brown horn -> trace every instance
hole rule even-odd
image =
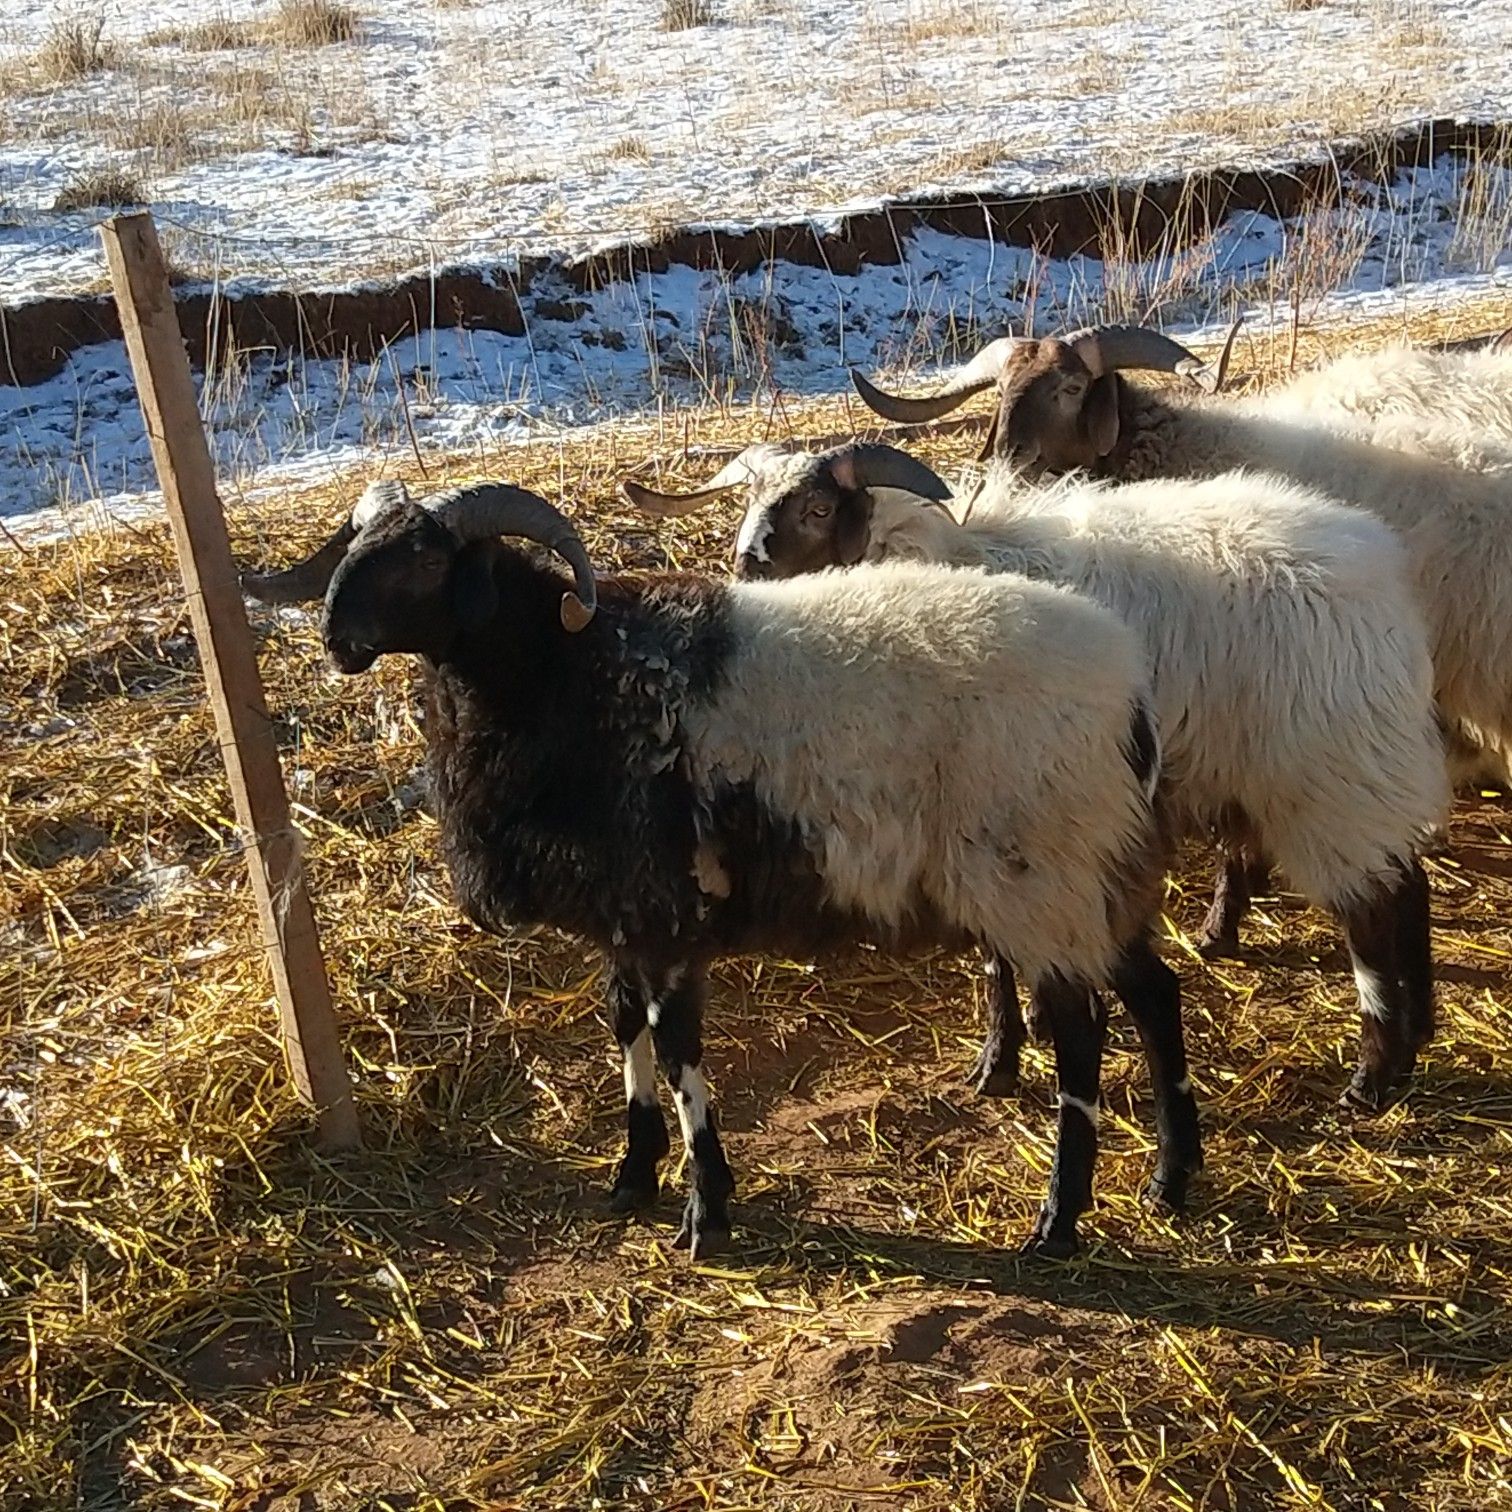
[[[951,489],[932,469],[904,451],[882,444],[851,443],[824,454],[821,459],[842,486],[864,489],[879,488],[897,489],[924,498],[943,501],[952,498]]]
[[[643,511],[662,518],[674,518],[690,515],[729,490],[752,483],[775,461],[789,455],[787,449],[773,443],[757,443],[748,447],[725,464],[713,478],[700,488],[687,493],[668,493],[655,490],[631,479],[622,480],[621,487],[628,499]]]
[[[334,573],[358,534],[381,513],[404,504],[409,497],[404,484],[397,480],[382,480],[368,484],[348,518],[320,548],[304,561],[282,571],[262,574],[244,573],[240,575],[240,585],[244,593],[261,602],[275,604],[307,602],[323,598]]]
[[[305,560],[284,570],[266,573],[241,572],[239,580],[242,591],[255,600],[269,604],[287,604],[313,601],[323,598],[332,577],[359,532],[348,516],[325,543]]]
[[[449,490],[424,500],[424,507],[465,542],[509,535],[533,541],[551,549],[571,567],[577,591],[563,594],[560,609],[562,624],[570,632],[582,631],[593,618],[598,603],[593,568],[584,545],[567,519],[550,503],[538,495],[510,485],[486,483]]]
[[[1123,368],[1167,372],[1185,377],[1211,394],[1216,388],[1215,376],[1203,361],[1174,340],[1149,328],[1132,326],[1103,326],[1089,329],[1067,337],[1066,341],[1096,376]]]
[[[1498,353],[1512,353],[1512,328],[1509,328],[1490,340],[1489,349]]]
[[[851,369],[851,379],[858,393],[868,407],[885,418],[898,423],[924,423],[940,417],[956,409],[968,398],[994,386],[999,380],[1011,354],[1025,339],[1005,336],[986,345],[933,396],[909,398],[887,393],[877,388],[857,369]]]

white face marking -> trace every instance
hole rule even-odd
[[[644,1104],[654,1104],[656,1100],[654,1060],[650,1032],[644,1028],[623,1054],[624,1080],[627,1100],[632,1100]]]
[[[1393,1017],[1393,1011],[1384,991],[1380,974],[1356,964],[1354,971],[1361,1012],[1379,1022],[1387,1022]]]
[[[1188,1075],[1175,1084],[1174,1090],[1180,1095],[1185,1096],[1190,1095],[1192,1091],[1192,1082]]]
[[[1074,1108],[1086,1118],[1095,1132],[1098,1128],[1100,1121],[1100,1111],[1096,1105],[1075,1097],[1061,1090],[1058,1094],[1058,1105],[1063,1108],[1069,1107]]]
[[[748,555],[758,562],[766,563],[770,561],[768,546],[773,527],[773,523],[770,509],[761,507],[749,509],[742,520],[735,545],[735,554],[737,559]]]
[[[407,495],[404,485],[396,480],[384,480],[368,484],[352,511],[351,522],[359,530],[365,528],[380,512],[405,499]]]
[[[696,1067],[684,1066],[681,1070],[680,1081],[676,1097],[677,1109],[685,1144],[691,1152],[695,1135],[707,1127],[709,1101],[706,1083],[700,1070]]]

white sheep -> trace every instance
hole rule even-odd
[[[767,448],[746,453],[714,481],[749,489],[736,573],[763,578],[903,558],[987,567],[1073,587],[1114,611],[1141,634],[1151,659],[1171,803],[1183,826],[1260,846],[1307,896],[1340,918],[1351,950],[1363,1019],[1361,1060],[1346,1096],[1363,1107],[1379,1107],[1432,1034],[1433,1004],[1427,882],[1416,856],[1426,830],[1442,818],[1448,801],[1443,752],[1432,703],[1432,669],[1402,550],[1391,531],[1368,515],[1275,480],[1237,473],[1202,482],[1155,482],[1118,489],[1080,480],[1034,491],[1004,468],[990,471],[962,524],[943,506],[895,492],[849,487],[841,452],[776,459]],[[662,515],[682,513],[697,504],[633,484],[631,498]],[[701,504],[713,483],[690,497]]]
[[[1028,974],[1054,1034],[1060,1091],[1059,1142],[1049,1195],[1029,1245],[1036,1253],[1068,1254],[1092,1189],[1104,1014],[1092,988],[1110,984],[1135,1015],[1152,1064],[1160,1152],[1152,1192],[1177,1206],[1200,1159],[1196,1112],[1182,1048],[1178,981],[1149,945],[1167,847],[1157,810],[1160,765],[1142,649],[1125,625],[1090,602],[1044,584],[910,563],[787,583],[731,584],[674,573],[596,579],[580,539],[546,500],[504,485],[481,485],[414,503],[401,491],[357,512],[310,561],[283,574],[243,579],[254,596],[282,601],[324,595],[323,639],[338,669],[358,674],[387,652],[419,654],[430,671],[427,756],[443,854],[463,910],[490,931],[543,922],[587,939],[606,953],[627,1091],[628,1148],[611,1200],[619,1212],[653,1202],[668,1141],[652,1082],[652,1045],[675,1091],[693,1179],[680,1239],[701,1256],[727,1242],[732,1184],[699,1064],[707,964],[722,955],[769,949],[806,954],[865,939],[893,947],[978,945],[1011,955]],[[545,542],[574,568],[574,587],[535,555],[499,544],[500,535]]]
[[[1339,425],[1337,413],[1320,421],[1286,392],[1227,401],[1137,387],[1122,380],[1122,370],[1142,368],[1184,374],[1211,390],[1215,381],[1194,355],[1167,337],[1144,328],[1106,327],[1061,339],[1001,339],[984,348],[935,395],[921,400],[891,397],[854,373],[855,385],[871,407],[896,422],[921,422],[946,414],[972,394],[996,387],[998,398],[983,450],[1033,476],[1081,470],[1107,479],[1203,478],[1245,468],[1291,480],[1328,498],[1366,510],[1393,528],[1406,547],[1414,584],[1429,632],[1436,701],[1461,776],[1480,764],[1477,749],[1512,750],[1512,593],[1512,464],[1495,436],[1477,437],[1451,415],[1395,412],[1393,398],[1364,435]],[[1212,939],[1231,939],[1246,901],[1250,860],[1235,855],[1224,869],[1214,906]],[[1497,372],[1504,354],[1460,359]],[[1476,413],[1494,416],[1496,401],[1483,386]]]

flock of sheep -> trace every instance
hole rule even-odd
[[[1339,921],[1353,964],[1362,1020],[1360,1058],[1344,1101],[1374,1111],[1398,1093],[1435,1026],[1428,884],[1419,857],[1442,837],[1453,781],[1485,766],[1504,774],[1512,717],[1512,334],[1472,354],[1399,349],[1338,360],[1256,400],[1215,398],[1224,375],[1157,332],[1116,326],[1059,338],[994,341],[932,397],[900,399],[855,376],[866,403],[895,422],[924,422],[996,388],[980,477],[956,490],[904,450],[861,442],[814,454],[757,445],[686,496],[624,483],[639,507],[671,517],[743,488],[734,582],[664,571],[597,578],[581,539],[547,500],[505,484],[476,485],[414,500],[399,483],[372,484],[333,537],[304,564],[242,580],[263,601],[324,600],[323,640],[338,669],[359,674],[386,652],[419,655],[428,672],[427,763],[444,855],[461,907],[486,930],[545,922],[602,949],[627,1095],[627,1146],[610,1201],[622,1213],[653,1203],[669,1141],[654,1083],[656,1061],[672,1086],[692,1177],[679,1242],[704,1257],[728,1243],[733,1185],[701,1067],[706,972],[716,957],[760,950],[810,956],[847,943],[983,950],[989,970],[988,1032],[974,1078],[985,1093],[1011,1090],[1025,1033],[1014,978],[1025,980],[1032,1028],[1054,1046],[1060,1115],[1050,1188],[1026,1250],[1067,1256],[1091,1198],[1108,989],[1133,1015],[1151,1074],[1158,1145],[1150,1199],[1180,1209],[1202,1154],[1183,1041],[1178,979],[1151,945],[1174,843],[1193,833],[1213,836],[1222,862],[1202,948],[1231,952],[1255,878],[1271,865]],[[1203,394],[1131,386],[1127,369],[1172,371]],[[504,539],[540,543],[571,569],[566,579],[548,558]]]

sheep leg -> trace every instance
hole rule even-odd
[[[1217,869],[1214,894],[1210,908],[1196,941],[1197,951],[1207,959],[1216,959],[1237,956],[1240,951],[1239,926],[1251,904],[1253,893],[1263,890],[1267,885],[1269,868],[1263,859],[1253,854],[1244,842],[1220,839],[1217,846]]]
[[[702,973],[672,970],[649,1004],[648,1011],[657,1057],[672,1088],[691,1169],[691,1185],[681,1225],[673,1246],[688,1248],[694,1261],[709,1257],[728,1248],[731,1228],[727,1202],[734,1191],[734,1181],[718,1136],[713,1108],[701,1069],[701,1030],[706,983]]]
[[[670,1150],[670,1140],[657,1095],[645,988],[639,976],[617,965],[609,973],[607,989],[615,1036],[622,1055],[627,1105],[626,1125],[627,1147],[608,1201],[611,1213],[626,1214],[653,1206],[659,1194],[658,1163]]]
[[[1189,1074],[1182,1029],[1179,979],[1144,938],[1126,948],[1114,972],[1114,988],[1136,1023],[1151,1076],[1157,1136],[1157,1163],[1145,1197],[1151,1207],[1183,1211],[1191,1178],[1203,1166],[1198,1115]]]
[[[1392,887],[1376,892],[1341,911],[1354,971],[1361,1014],[1360,1063],[1340,1101],[1344,1107],[1377,1112],[1388,1104],[1395,1086],[1413,1070],[1416,1058],[1414,999],[1405,978],[1418,976],[1419,966],[1406,964],[1402,944],[1403,895],[1413,887],[1411,879],[1403,878]]]
[[[1397,946],[1402,983],[1409,1002],[1411,1043],[1416,1051],[1431,1041],[1435,1028],[1434,977],[1430,927],[1431,895],[1427,877],[1420,863],[1414,859],[1403,866],[1403,883],[1394,893],[1398,918]]]
[[[1091,1205],[1093,1174],[1097,1154],[1101,1063],[1107,1021],[1106,1010],[1098,995],[1083,983],[1072,982],[1053,973],[1038,981],[1033,993],[1050,1029],[1055,1051],[1059,1103],[1057,1141],[1047,1197],[1023,1253],[1050,1258],[1067,1258],[1078,1249],[1077,1219]]]
[[[982,1049],[967,1079],[980,1096],[1005,1097],[1017,1093],[1019,1082],[1021,1049],[1025,1039],[1024,1021],[1019,1010],[1014,973],[1010,962],[1004,957],[988,953],[984,963],[986,979],[986,1035]]]

